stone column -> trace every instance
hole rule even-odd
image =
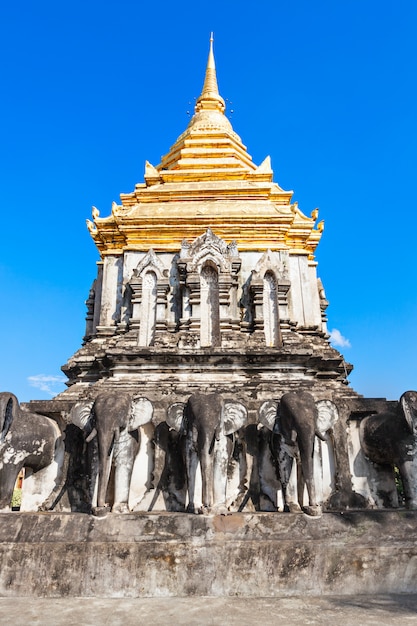
[[[122,277],[122,255],[109,255],[104,258],[103,279],[100,313],[100,325],[96,328],[99,335],[110,335],[114,333],[116,329],[118,307],[120,308],[121,289]]]
[[[179,331],[189,331],[191,313],[190,296],[190,291],[187,285],[187,270],[185,261],[178,261],[177,265],[178,269],[179,284],[181,296],[181,316],[179,322]]]
[[[321,279],[317,278],[317,286],[319,295],[321,315],[322,324],[321,325],[321,329],[323,333],[327,334],[327,323],[328,319],[327,317],[326,310],[329,304],[327,300],[323,285]]]
[[[309,260],[308,263],[309,289],[308,293],[310,294],[311,310],[310,314],[311,316],[311,326],[317,326],[321,331],[322,319],[322,314],[319,291],[318,289],[317,274],[316,268],[317,266],[317,262]]]
[[[225,275],[219,274],[219,279],[218,283],[219,287],[219,307],[220,329],[221,332],[226,331],[230,331],[232,327],[231,323],[230,312],[230,293],[232,282],[230,275]]]
[[[92,335],[96,334],[100,319],[101,303],[102,290],[103,276],[103,262],[99,261],[97,264],[97,277],[95,283],[95,288],[94,309],[92,329]]]
[[[300,255],[298,258],[298,267],[301,295],[302,319],[303,321],[300,325],[307,331],[318,328],[321,324],[321,316],[320,312],[316,278],[314,281],[314,285],[311,284],[311,274],[308,259],[306,255]],[[313,267],[313,272],[315,276],[315,270]],[[313,289],[315,292],[313,295]]]
[[[260,278],[253,278],[250,287],[252,297],[254,313],[254,318],[253,322],[254,334],[258,335],[259,339],[265,344],[264,328],[263,305],[263,280]]]
[[[169,283],[168,279],[164,280],[157,280],[157,302],[156,317],[155,334],[159,334],[163,333],[167,331],[167,297],[169,290]]]
[[[229,313],[231,328],[234,330],[240,330],[240,313],[238,310],[238,300],[237,296],[238,292],[238,274],[241,267],[241,263],[240,258],[232,262],[230,295]]]
[[[94,281],[89,293],[89,296],[85,303],[87,307],[86,324],[85,337],[84,335],[83,341],[84,343],[88,342],[91,338],[93,334],[94,309],[95,296],[95,292],[94,288],[96,280]]]
[[[279,315],[279,323],[281,331],[285,333],[290,331],[290,325],[288,305],[288,292],[291,285],[290,281],[282,279],[278,281],[277,288],[278,307]]]
[[[135,278],[130,281],[130,286],[132,293],[131,299],[132,307],[132,314],[131,318],[129,322],[129,328],[132,330],[139,330],[140,324],[140,312],[142,296],[142,280],[139,278]]]
[[[190,331],[199,335],[201,324],[201,287],[199,274],[192,272],[187,277],[187,286],[189,290],[189,302],[191,315],[190,318],[190,323],[189,327]]]
[[[184,285],[182,288],[182,315],[180,319],[180,330],[189,330],[191,313],[190,296],[189,289]]]

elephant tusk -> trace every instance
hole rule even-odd
[[[86,439],[86,442],[89,443],[97,434],[97,430],[98,429],[94,428],[93,429]]]
[[[321,440],[323,441],[327,441],[327,433],[324,433],[317,429],[315,431],[316,436]]]

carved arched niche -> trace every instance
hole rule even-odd
[[[132,277],[127,286],[131,291],[132,316],[129,323],[130,328],[138,330],[138,346],[148,346],[153,345],[156,334],[166,331],[167,325],[167,296],[169,289],[168,271],[151,248],[140,262],[134,271]]]
[[[219,277],[217,269],[209,260],[203,266],[200,273],[201,314],[200,327],[200,342],[202,347],[215,346],[221,344],[220,335],[219,295]]]
[[[290,286],[290,282],[288,278],[288,254],[284,252],[274,252],[267,250],[259,260],[252,274],[250,285],[251,300],[253,305],[253,332],[263,337],[266,347],[278,347],[282,345],[282,331],[289,330],[289,318],[287,297]]]
[[[264,274],[263,281],[263,310],[264,324],[265,342],[268,347],[275,347],[281,344],[280,330],[279,325],[277,286],[275,276],[272,271],[268,271]]]
[[[238,275],[241,265],[236,243],[227,244],[209,229],[203,235],[199,237],[191,244],[183,240],[180,256],[177,262],[179,271],[182,300],[182,316],[180,322],[180,329],[183,333],[188,332],[195,336],[197,342],[202,348],[221,344],[222,333],[239,329],[239,316],[237,304]]]

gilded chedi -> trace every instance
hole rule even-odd
[[[156,167],[147,162],[145,166],[145,182],[136,185],[133,193],[121,194],[121,206],[114,203],[110,217],[100,218],[95,210],[93,214],[94,222],[88,221],[90,232],[102,256],[126,250],[147,250],[151,247],[156,251],[177,252],[183,239],[193,240],[210,227],[216,235],[227,241],[237,240],[239,251],[270,250],[287,250],[291,253],[303,253],[312,257],[320,238],[322,223],[315,228],[316,212],[308,218],[299,209],[296,203],[291,203],[292,192],[283,190],[274,180],[269,156],[257,167],[225,114],[225,102],[219,94],[211,38],[209,55],[202,92],[196,102],[194,115],[186,129]]]

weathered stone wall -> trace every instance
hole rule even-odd
[[[243,252],[237,257],[240,267],[231,270],[231,274],[236,273],[235,290],[231,283],[226,290],[231,317],[238,320],[240,311],[244,312],[245,319],[253,323],[251,307],[253,296],[249,291],[253,276],[261,281],[268,270],[272,273],[277,284],[288,281],[288,295],[284,309],[281,306],[281,316],[284,311],[293,326],[316,328],[319,332],[323,331],[319,291],[316,272],[316,263],[309,261],[306,254],[290,254],[286,251],[268,252]],[[163,318],[172,329],[174,324],[178,328],[181,313],[186,317],[186,305],[181,294],[180,276],[178,272],[178,261],[180,249],[177,254],[160,253],[154,256],[154,261],[148,264],[146,260],[151,251],[147,253],[132,251],[127,251],[119,255],[109,255],[104,258],[103,268],[100,264],[92,300],[92,316],[94,324],[89,326],[86,336],[90,337],[98,331],[101,335],[115,333],[119,323],[125,324],[130,321],[132,310],[128,311],[125,307],[130,297],[128,286],[140,271],[155,264],[169,279],[168,290],[164,305]],[[212,253],[208,258],[212,261],[216,260],[219,268],[223,259],[221,254],[216,258]],[[198,267],[197,278],[199,282],[201,268]],[[196,302],[194,317],[199,308]],[[266,320],[261,316],[262,323]],[[200,317],[201,311],[196,315]]]
[[[183,514],[144,514],[112,515],[100,520],[84,514],[0,514],[0,596],[50,597],[71,596],[119,597],[174,596],[275,596],[337,594],[398,593],[417,593],[417,512],[374,512],[327,513],[317,520],[301,514],[236,514],[229,516],[198,516]]]

